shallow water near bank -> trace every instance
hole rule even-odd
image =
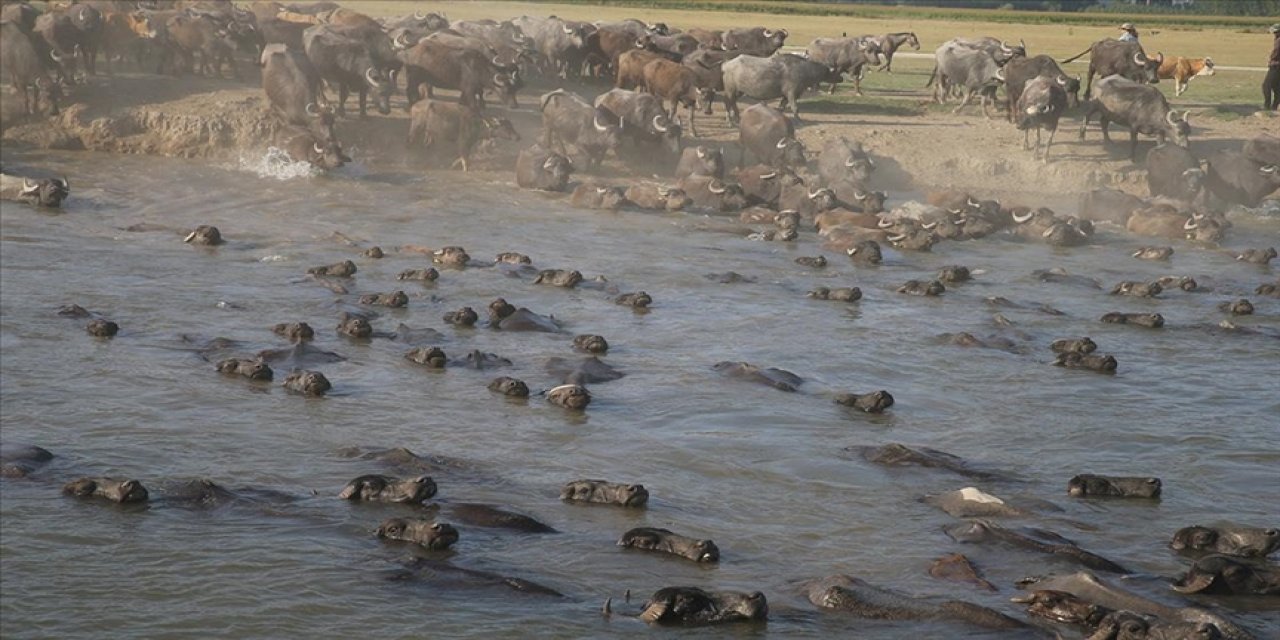
[[[769,625],[697,632],[701,635],[827,637],[853,630],[867,639],[962,632],[943,624],[870,622],[818,612],[796,593],[793,581],[842,571],[906,592],[965,599],[1021,615],[1008,601],[1018,577],[1075,568],[1059,560],[1011,549],[955,544],[941,530],[954,519],[915,499],[976,483],[938,470],[878,468],[842,448],[898,442],[941,449],[1013,478],[976,484],[993,494],[1048,499],[1063,510],[1009,523],[1047,527],[1142,574],[1174,575],[1185,565],[1164,547],[1173,530],[1195,523],[1277,526],[1274,496],[1280,494],[1279,340],[1207,330],[1224,318],[1217,303],[1248,296],[1258,311],[1235,322],[1280,330],[1280,301],[1251,294],[1278,271],[1236,262],[1228,252],[1177,244],[1172,263],[1139,262],[1128,255],[1145,240],[1106,229],[1097,244],[1065,251],[1006,239],[941,244],[930,254],[887,254],[883,267],[857,268],[807,235],[792,244],[751,242],[717,218],[687,214],[601,213],[569,209],[565,198],[515,190],[509,174],[353,170],[326,177],[284,179],[252,162],[220,165],[158,158],[35,152],[5,155],[5,165],[58,167],[72,177],[73,194],[64,211],[50,213],[5,203],[0,221],[0,386],[4,441],[38,444],[59,456],[36,476],[0,484],[0,607],[7,637],[198,636],[379,636],[573,637],[637,633],[642,623],[597,615],[603,598],[633,591],[632,612],[656,588],[673,585],[764,591],[772,607]],[[465,468],[434,474],[443,501],[487,502],[535,516],[561,533],[531,536],[466,527],[447,559],[459,566],[532,580],[565,593],[564,600],[466,584],[448,575],[392,581],[411,550],[373,539],[376,523],[411,509],[343,503],[334,497],[349,478],[386,469],[338,454],[350,446],[397,447],[466,461]],[[316,327],[315,345],[348,358],[318,367],[335,385],[329,398],[305,399],[271,386],[220,376],[182,340],[236,339],[243,354],[285,345],[269,328],[292,320]],[[204,476],[228,487],[272,489],[296,496],[288,503],[200,511],[180,508],[121,509],[62,497],[59,483],[83,475],[128,475],[149,485]],[[435,327],[450,357],[479,349],[512,359],[507,370],[427,372],[400,357],[409,346],[385,339],[350,341],[333,332],[340,311],[355,309],[359,295],[400,289],[411,296],[407,309],[379,310],[374,330]],[[430,287],[394,279],[403,269],[427,267],[428,258],[393,247],[462,245],[478,261],[509,250],[529,254],[539,268],[573,268],[625,291],[646,290],[656,302],[644,315],[614,304],[605,289],[540,287],[495,268],[446,269]],[[542,366],[552,356],[572,357],[571,336],[599,332],[612,343],[606,360],[628,376],[591,387],[595,400],[584,414],[499,397],[484,388],[495,375],[519,376],[537,391],[557,383]],[[497,296],[563,322],[563,336],[447,327],[440,315],[464,305],[482,309]],[[620,549],[614,543],[624,530],[653,525],[717,541],[724,558],[714,568]],[[1031,271],[1057,266],[1104,283],[1190,274],[1211,292],[1165,292],[1159,300],[1116,298],[1091,288],[1040,282]],[[1069,500],[1065,481],[1081,472],[1160,476],[1165,497],[1157,503]],[[580,477],[644,483],[654,497],[645,511],[563,505],[557,498],[561,484]],[[1121,363],[1115,377],[1052,368],[1049,341],[1087,334]],[[807,380],[795,395],[717,377],[710,367],[723,359],[789,369]],[[927,577],[930,560],[957,551],[968,554],[1002,590],[991,595]],[[893,289],[952,263],[983,271],[936,300],[902,296]],[[868,416],[833,405],[833,393],[884,388],[898,400],[886,415]],[[1280,246],[1277,220],[1236,218],[1229,247]],[[55,311],[74,302],[120,323],[120,336],[100,341]],[[1024,353],[945,346],[936,336],[958,331],[1014,337]],[[360,266],[343,296],[312,282],[305,269],[348,259]],[[1162,331],[1099,323],[1112,311],[1160,311],[1168,323]],[[1237,615],[1261,636],[1280,631],[1280,612],[1270,604]],[[185,245],[181,238],[199,223],[217,225],[229,242],[216,250]],[[854,285],[865,295],[854,304],[808,300],[811,287]],[[1056,307],[1065,315],[992,307],[988,296]],[[792,260],[820,252],[832,265],[809,271]],[[725,285],[704,277],[728,270],[756,280]],[[996,311],[1017,323],[1004,331],[990,321]],[[1135,581],[1144,593],[1164,593],[1160,582]],[[375,244],[388,252],[380,261],[360,256]]]

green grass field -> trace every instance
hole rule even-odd
[[[414,11],[442,11],[453,20],[483,18],[503,19],[523,15],[552,15],[586,21],[611,21],[628,17],[665,22],[677,28],[701,27],[720,28],[762,25],[789,30],[788,44],[802,47],[816,37],[914,31],[922,42],[921,53],[931,54],[938,45],[952,37],[990,35],[1013,40],[1024,39],[1031,54],[1045,53],[1061,60],[1085,50],[1095,41],[1118,34],[1113,25],[1129,19],[1139,24],[1147,52],[1211,58],[1220,66],[1264,67],[1273,39],[1265,30],[1269,21],[1217,16],[1139,16],[910,8],[742,0],[613,1],[603,4],[552,2],[366,0],[357,4],[359,9],[373,15],[401,15]],[[1220,71],[1213,77],[1195,79],[1183,98],[1173,99],[1172,82],[1160,84],[1175,105],[1194,109],[1223,104],[1227,115],[1260,106],[1262,71]],[[924,87],[933,64],[930,59],[900,57],[894,61],[895,74],[869,73],[863,85],[867,98],[881,101],[922,99],[928,95]],[[1085,74],[1088,64],[1076,63],[1066,66],[1069,73]],[[858,100],[838,91],[837,100]]]

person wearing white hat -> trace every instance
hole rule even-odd
[[[1124,23],[1118,28],[1123,32],[1118,38],[1119,41],[1124,42],[1138,42],[1138,34],[1135,26],[1131,23]]]
[[[1273,46],[1268,63],[1268,71],[1263,84],[1264,109],[1274,111],[1280,110],[1280,23],[1271,25],[1269,30],[1273,35]]]

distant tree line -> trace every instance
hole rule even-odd
[[[1254,16],[1280,19],[1280,0],[1015,0],[834,0],[844,4],[890,4],[906,6],[957,8],[1077,12],[1081,11],[1136,14],[1147,13],[1171,14],[1186,13],[1209,15]]]

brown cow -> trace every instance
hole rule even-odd
[[[1200,76],[1211,76],[1215,74],[1214,63],[1210,58],[1188,58],[1177,56],[1171,56],[1162,62],[1157,71],[1157,77],[1161,79],[1173,79],[1175,83],[1175,96],[1180,96],[1187,90],[1189,82],[1192,78]]]
[[[633,90],[645,87],[644,72],[645,67],[654,60],[665,59],[661,54],[641,49],[634,49],[621,54],[616,62],[615,88]]]

